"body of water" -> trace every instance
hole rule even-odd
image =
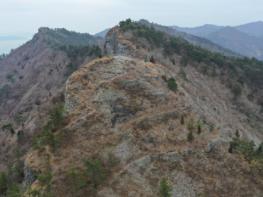
[[[7,54],[13,49],[15,49],[27,42],[29,39],[30,41],[30,36],[24,37],[5,36],[1,36],[0,34],[0,54]]]

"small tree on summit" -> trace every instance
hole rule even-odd
[[[131,19],[126,19],[125,21],[121,21],[119,24],[120,28],[124,31],[125,31],[132,27],[133,23]]]

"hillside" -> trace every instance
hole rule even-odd
[[[0,157],[1,161],[0,169],[5,168],[5,165],[13,161],[16,151],[24,153],[30,145],[30,141],[28,141],[41,127],[47,119],[46,115],[50,108],[63,98],[63,91],[65,82],[68,76],[84,62],[101,55],[101,51],[98,45],[99,40],[89,35],[76,33],[61,29],[54,30],[42,27],[33,39],[11,53],[0,61],[0,127],[0,142],[2,145]]]
[[[27,137],[24,152],[17,154],[13,160],[9,159],[10,167],[0,174],[0,192],[5,196],[12,194],[28,197],[35,196],[75,197],[90,196],[111,197],[134,196],[178,196],[182,197],[209,196],[246,196],[261,197],[263,190],[263,154],[262,147],[263,135],[262,131],[263,93],[263,63],[255,59],[228,57],[193,45],[181,37],[175,36],[147,25],[126,20],[109,30],[105,38],[102,52],[98,53],[99,49],[90,46],[90,41],[84,49],[79,44],[75,51],[71,41],[79,38],[69,39],[70,45],[62,45],[52,43],[67,43],[68,37],[63,42],[53,41],[50,45],[43,41],[43,36],[36,35],[32,41],[2,60],[1,65],[21,56],[17,51],[25,52],[27,45],[33,55],[26,62],[34,62],[28,72],[33,76],[32,86],[19,82],[24,89],[23,96],[12,96],[20,90],[12,88],[12,95],[4,94],[2,106],[22,109],[27,106],[26,116],[27,120],[22,123],[24,134],[31,133],[33,137]],[[43,49],[59,55],[62,69],[54,76],[42,68],[35,73],[36,64],[43,59],[30,60],[40,55],[46,61],[51,60],[48,69],[56,67],[56,61],[43,53]],[[16,143],[18,148],[23,147],[18,142],[22,139],[17,124],[13,127],[5,123],[2,128],[6,134],[1,137],[10,148]],[[4,109],[0,117],[8,117],[11,122],[14,109],[7,113]],[[39,84],[51,82],[51,90],[43,92],[43,87]],[[78,66],[66,73],[67,65],[75,61]],[[28,102],[36,98],[43,99],[35,104]],[[41,53],[34,49],[42,46]],[[8,66],[0,66],[7,72]],[[100,38],[97,43],[102,44]]]
[[[227,56],[239,56],[239,55],[225,48],[221,47],[217,44],[215,44],[207,39],[206,39],[182,32],[170,27],[159,25],[160,24],[151,23],[146,20],[141,20],[138,22],[149,27],[153,27],[154,28],[158,31],[161,31],[175,37],[181,38],[187,41],[195,46],[201,47],[201,48],[209,50],[209,51],[221,53]]]

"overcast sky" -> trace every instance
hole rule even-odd
[[[7,35],[11,35],[26,36],[35,33],[39,27],[43,26],[54,27],[63,27],[80,32],[85,32],[94,33],[116,24],[121,20],[128,18],[135,20],[144,18],[150,21],[166,25],[193,26],[197,26],[205,24],[232,25],[236,25],[254,21],[263,20],[263,0],[0,0],[0,36]]]

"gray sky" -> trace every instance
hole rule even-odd
[[[38,28],[42,26],[55,27],[63,27],[80,32],[85,32],[94,33],[116,24],[121,20],[128,18],[135,20],[144,18],[150,21],[166,25],[193,26],[197,26],[205,24],[230,25],[236,25],[254,21],[263,20],[263,0],[0,0],[0,36],[13,35],[20,36],[28,38],[31,35],[36,32]],[[1,54],[1,45],[0,52]]]

